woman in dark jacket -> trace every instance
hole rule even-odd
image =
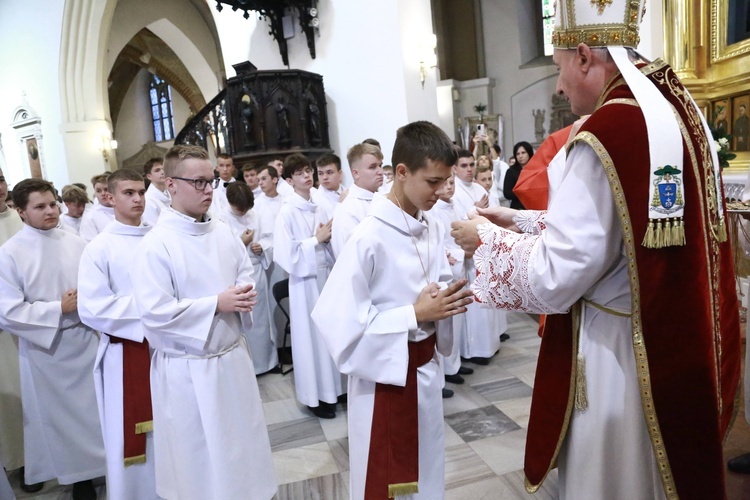
[[[512,191],[520,177],[520,172],[534,154],[534,149],[528,142],[522,141],[514,145],[513,150],[513,156],[516,161],[508,170],[505,176],[503,189],[504,197],[511,201],[510,208],[523,210],[524,207]]]

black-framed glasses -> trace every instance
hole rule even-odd
[[[186,178],[182,177],[172,176],[171,179],[177,179],[192,183],[195,189],[199,191],[204,191],[207,185],[210,185],[213,190],[218,186],[219,179],[192,178]]]

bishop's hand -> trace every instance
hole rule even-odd
[[[516,232],[521,232],[517,227],[512,219],[518,214],[518,210],[513,209],[506,207],[496,206],[498,207],[482,208],[478,208],[477,212],[480,216],[484,217],[494,224],[509,230]]]
[[[459,246],[469,255],[473,255],[480,243],[478,233],[477,226],[481,224],[491,222],[487,219],[474,213],[469,213],[470,220],[466,221],[456,221],[451,224],[451,235]]]
[[[432,283],[424,288],[420,293],[414,306],[415,314],[417,322],[430,321],[438,321],[459,314],[466,312],[466,306],[472,302],[472,291],[464,289],[468,281],[463,279],[453,283],[441,291],[436,283]]]

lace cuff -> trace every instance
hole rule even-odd
[[[534,262],[540,239],[539,235],[520,234],[506,230],[492,224],[482,224],[477,227],[481,244],[474,254],[474,261],[477,271],[477,276],[471,287],[478,301],[496,308],[510,310],[545,314],[559,312],[538,297],[533,288],[530,263]]]
[[[524,233],[535,235],[539,235],[547,227],[544,221],[547,211],[521,210],[513,217],[513,221],[518,228]]]

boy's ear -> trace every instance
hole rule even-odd
[[[405,164],[401,163],[399,163],[395,168],[395,173],[397,178],[401,180],[403,180],[406,178],[406,174],[408,170],[408,169]]]

